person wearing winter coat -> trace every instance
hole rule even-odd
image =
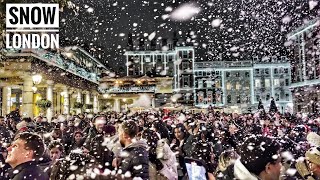
[[[145,141],[137,140],[135,138],[138,132],[138,125],[133,121],[125,121],[120,125],[119,130],[119,138],[120,144],[124,147],[121,153],[120,157],[113,160],[113,166],[118,168],[118,173],[124,174],[129,173],[132,178],[140,178],[144,180],[149,179],[149,155],[147,150],[148,146]]]
[[[37,163],[39,159],[43,154],[45,149],[43,141],[40,136],[32,133],[20,133],[13,142],[8,149],[8,154],[6,159],[6,163],[8,163],[12,168],[9,174],[10,179],[13,180],[29,179],[30,180],[48,180],[49,178],[47,174],[43,172]]]
[[[87,137],[84,143],[84,146],[87,150],[90,149],[90,142],[92,142],[92,141],[98,134],[102,134],[102,130],[106,123],[106,117],[104,116],[96,116],[93,120],[94,126],[89,129],[89,132]]]
[[[96,158],[97,161],[102,168],[99,168],[103,170],[107,168],[107,169],[111,169],[112,167],[112,163],[114,156],[113,152],[106,147],[105,144],[105,138],[108,138],[110,134],[108,132],[109,128],[108,126],[104,126],[103,129],[102,134],[100,134],[93,138],[91,142],[90,143],[89,150],[89,154]]]
[[[11,136],[7,126],[5,124],[4,117],[2,116],[0,116],[0,143],[3,142],[3,143],[7,143],[11,141]]]
[[[320,178],[320,147],[312,147],[314,148],[310,148],[305,154],[305,160],[297,160],[297,162],[295,164],[295,169],[297,170],[296,177],[300,177],[300,179],[309,180],[316,180]]]
[[[280,176],[280,170],[282,166],[281,163],[281,158],[279,154],[280,152],[280,146],[277,141],[267,137],[259,136],[254,136],[254,135],[245,140],[245,141],[241,146],[239,152],[240,158],[236,160],[235,164],[228,167],[227,170],[222,173],[218,174],[216,178],[219,180],[229,180],[233,179],[244,180],[278,180]]]
[[[150,180],[174,180],[178,179],[177,167],[176,166],[176,159],[175,155],[171,150],[168,144],[166,143],[166,139],[160,139],[156,133],[157,132],[147,129],[142,132],[141,139],[146,140],[149,147],[149,176]]]

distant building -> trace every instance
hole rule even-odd
[[[193,105],[193,67],[195,58],[194,47],[184,43],[181,39],[177,38],[175,34],[173,39],[160,39],[149,41],[140,38],[135,40],[132,39],[133,34],[129,34],[128,41],[128,46],[127,50],[124,55],[126,56],[127,76],[137,76],[146,75],[150,77],[155,77],[164,76],[173,77],[173,92],[168,94],[172,97],[172,94],[176,94],[173,99],[170,100],[174,103],[180,103],[186,105]],[[156,98],[159,102],[155,103],[160,105],[168,102],[163,102],[161,97],[168,97],[168,95],[160,94]]]
[[[275,63],[267,62],[269,63],[257,63],[253,64],[252,61],[231,62],[225,61],[213,61],[211,62],[196,62],[194,70],[194,98],[195,106],[204,108],[210,105],[214,106],[227,107],[225,110],[243,112],[257,109],[259,99],[261,99],[267,111],[270,103],[271,97],[275,97],[276,103],[281,113],[292,108],[292,96],[289,89],[291,76],[290,71],[290,64],[287,62],[275,61]]]
[[[314,113],[319,113],[320,103],[319,105],[320,89],[320,61],[319,36],[319,19],[315,19],[306,24],[298,28],[288,35],[288,39],[294,41],[293,49],[292,49],[294,56],[291,62],[292,81],[291,88],[293,94],[294,108],[295,112]]]

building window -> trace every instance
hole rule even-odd
[[[276,67],[274,70],[274,74],[278,74],[278,69]]]
[[[231,95],[228,95],[227,98],[227,103],[231,103],[232,99]]]
[[[290,85],[290,83],[289,79],[285,79],[285,85],[288,86]]]
[[[207,102],[211,104],[212,102],[212,91],[209,91],[207,95]]]
[[[241,86],[239,82],[237,82],[236,85],[236,89],[239,90],[241,89]]]
[[[280,96],[277,92],[275,96],[276,96],[276,101],[279,101],[280,97]]]
[[[285,68],[284,71],[284,73],[288,74],[289,73],[289,69],[287,68]]]
[[[189,78],[190,80],[189,76],[184,76],[183,79],[183,86],[185,87],[189,87]]]
[[[183,58],[188,58],[188,52],[186,51],[181,52],[183,53]]]
[[[256,79],[255,82],[255,87],[260,88],[261,86],[261,80],[260,79]]]
[[[266,96],[266,101],[269,101],[270,97],[270,96],[269,92]]]
[[[258,62],[258,56],[254,56],[253,58],[253,62]]]
[[[255,69],[255,74],[260,74],[260,69]]]
[[[265,87],[268,88],[270,87],[270,79],[265,79]]]
[[[290,95],[286,93],[285,96],[285,100],[288,101],[289,101],[290,96],[288,96]]]
[[[198,88],[203,88],[203,80],[198,80]]]
[[[237,97],[237,102],[238,104],[241,103],[241,98],[239,94]]]
[[[226,86],[227,91],[228,90],[231,90],[232,86],[230,82],[228,82]]]
[[[230,77],[230,72],[226,72],[226,77]]]
[[[236,77],[240,77],[240,73],[238,72],[236,72]]]
[[[191,50],[189,50],[188,58],[191,58],[189,59],[193,58],[193,51]]]
[[[280,85],[280,83],[279,79],[274,79],[274,86],[276,86],[276,87]]]
[[[203,76],[203,72],[201,71],[199,71],[198,75],[201,76]]]
[[[182,69],[184,69],[182,70],[189,69],[189,62],[183,62],[182,65]]]
[[[198,95],[198,101],[199,103],[203,103],[203,92],[199,92]]]
[[[245,72],[245,77],[250,77],[250,73],[249,72]]]
[[[265,74],[268,75],[269,75],[269,69],[265,69]]]
[[[260,99],[260,95],[256,95],[256,101],[259,101]]]

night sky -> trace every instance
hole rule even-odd
[[[75,7],[71,9],[65,8],[61,15],[60,36],[61,45],[68,45],[72,44],[81,46],[92,51],[98,51],[99,47],[104,53],[100,60],[115,71],[119,71],[125,64],[125,58],[123,54],[127,44],[127,35],[130,32],[141,38],[154,32],[156,33],[155,38],[167,38],[172,37],[173,31],[180,32],[180,36],[194,43],[196,47],[196,58],[198,61],[203,60],[218,60],[218,56],[225,60],[246,60],[251,59],[252,55],[258,55],[261,57],[269,55],[285,55],[289,52],[287,47],[292,43],[287,41],[285,35],[296,27],[313,18],[319,14],[317,1],[295,0],[296,1],[280,0],[200,0],[196,1],[176,0],[95,0],[88,1],[83,0],[71,0]],[[171,13],[183,5],[189,5],[200,12],[189,20],[181,21],[177,21],[170,18],[165,18],[166,15]]]

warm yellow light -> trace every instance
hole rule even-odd
[[[32,78],[34,84],[40,84],[42,79],[42,76],[39,74],[35,74],[37,75],[33,75]]]

